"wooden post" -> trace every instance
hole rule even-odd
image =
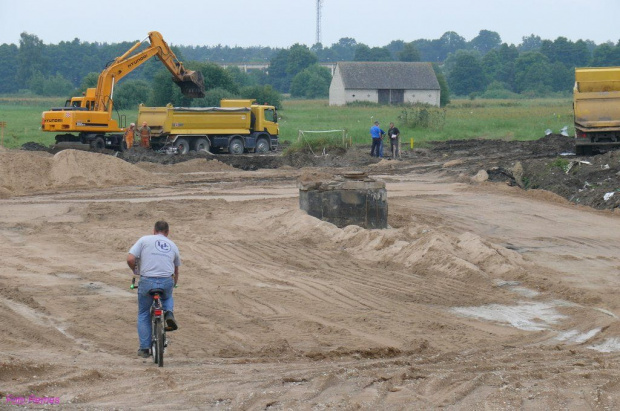
[[[1,123],[0,121],[0,146],[3,147],[4,147],[4,130],[6,126],[6,122],[2,121]]]

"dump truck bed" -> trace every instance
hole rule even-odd
[[[179,135],[205,134],[209,135],[226,134],[251,134],[252,113],[249,107],[224,108],[220,107],[187,108],[175,107],[149,107],[139,106],[138,125],[146,121],[154,135],[161,134]]]
[[[620,67],[607,67],[605,68],[577,68],[575,72],[574,105],[575,127],[583,129],[595,129],[599,128],[612,129],[620,128]]]

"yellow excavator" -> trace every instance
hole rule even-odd
[[[148,34],[150,46],[141,51],[133,54],[143,42],[138,42],[122,55],[110,63],[99,75],[96,88],[88,88],[83,96],[70,98],[66,102],[64,107],[54,108],[42,113],[41,127],[43,131],[60,133],[56,135],[56,145],[87,145],[91,148],[97,150],[107,148],[121,151],[125,149],[123,135],[126,125],[126,117],[118,115],[118,120],[113,119],[113,99],[114,89],[119,80],[140,66],[151,58],[157,56],[160,60],[173,75],[173,80],[180,88],[182,93],[186,96],[194,98],[204,97],[204,80],[201,72],[187,70],[174,54],[159,32],[153,31]]]

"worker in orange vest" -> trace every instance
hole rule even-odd
[[[151,129],[148,126],[146,121],[144,122],[143,122],[142,126],[139,130],[140,135],[141,139],[140,146],[146,148],[150,148]]]
[[[125,131],[124,138],[126,145],[126,149],[130,149],[133,147],[135,134],[135,124],[131,123],[129,128]]]

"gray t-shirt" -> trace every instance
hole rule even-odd
[[[168,277],[174,274],[175,267],[181,266],[180,254],[176,244],[162,234],[150,235],[141,237],[130,249],[129,253],[140,259],[140,275],[144,277]]]

